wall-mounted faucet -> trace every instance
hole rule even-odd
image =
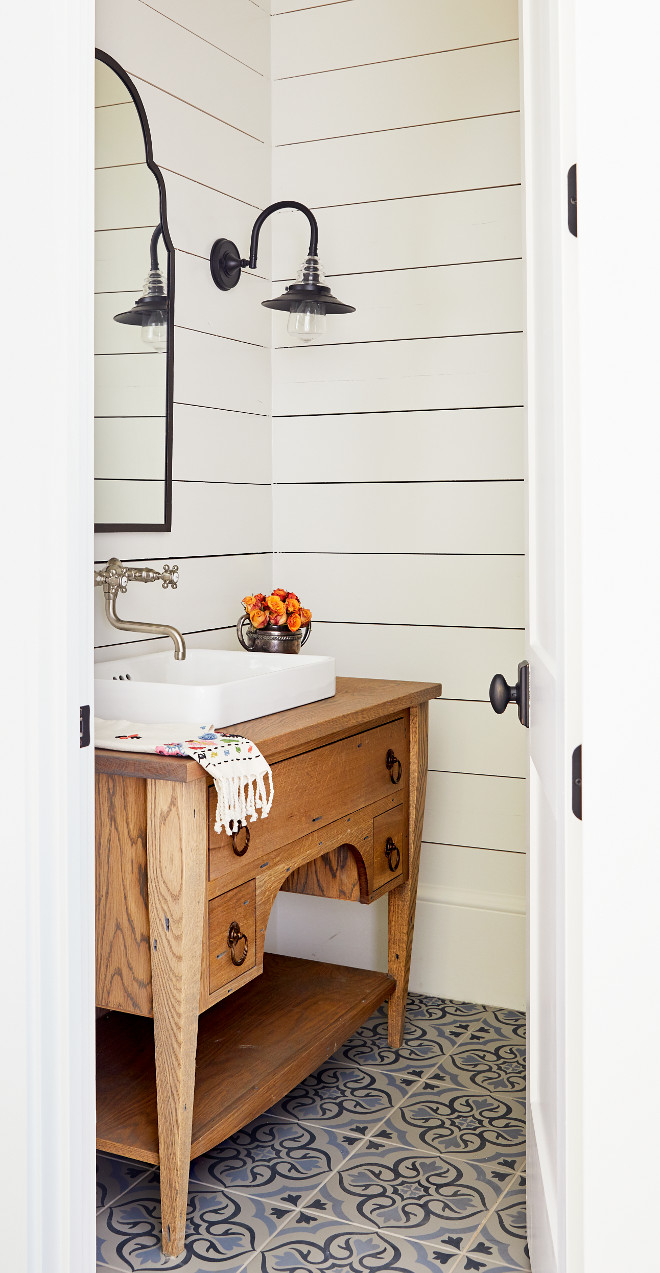
[[[103,587],[106,619],[116,628],[123,631],[146,633],[170,637],[174,644],[174,656],[176,660],[183,660],[186,656],[186,648],[183,636],[174,626],[120,619],[115,611],[118,593],[126,593],[128,582],[141,582],[146,583],[161,580],[163,588],[176,588],[178,581],[178,566],[165,564],[161,573],[149,568],[136,569],[125,566],[118,558],[111,558],[102,570],[94,572],[94,585]]]

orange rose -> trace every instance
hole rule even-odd
[[[251,609],[255,608],[255,597],[248,595],[242,599],[242,603],[245,609],[248,613]]]
[[[311,610],[305,608],[301,608],[300,615],[301,619],[301,623],[304,627],[311,621],[312,615]]]
[[[286,609],[289,614],[296,613],[301,609],[299,600],[291,595],[286,601]]]
[[[283,614],[285,609],[282,599],[274,594],[272,594],[266,598],[266,603],[272,614],[279,615]]]
[[[270,621],[273,626],[278,627],[285,625],[287,621],[287,617],[286,613],[283,609],[280,614],[270,611]]]
[[[266,598],[264,594],[259,593],[254,595],[254,601],[255,607],[262,609],[265,608],[266,602]]]
[[[298,601],[300,600],[297,594],[295,594],[291,592],[289,592],[286,599],[288,600],[293,599]]]
[[[287,625],[291,632],[296,632],[301,626],[300,614],[293,612],[288,615],[287,621]]]
[[[283,589],[274,589],[272,595],[278,597],[284,601],[287,597],[287,591]]]
[[[254,608],[256,609],[251,610],[249,615],[252,626],[257,629],[260,629],[264,627],[268,624],[269,618],[268,614],[264,611]]]

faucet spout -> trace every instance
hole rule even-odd
[[[105,593],[105,613],[108,620],[114,627],[122,631],[136,632],[167,637],[171,639],[174,645],[174,659],[180,661],[186,658],[186,647],[184,638],[180,631],[171,625],[161,624],[145,621],[122,620],[117,614],[116,607],[116,595]]]

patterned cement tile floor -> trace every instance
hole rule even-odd
[[[101,1155],[98,1159],[97,1273],[113,1270],[186,1269],[188,1273],[370,1273],[438,1273],[519,1273],[530,1268],[525,1225],[525,1019],[522,1013],[410,994],[402,1049],[387,1047],[386,1008],[379,1009],[333,1057],[279,1103],[220,1146],[191,1163],[186,1246],[182,1257],[165,1260],[160,1250],[159,1172],[140,1164]]]

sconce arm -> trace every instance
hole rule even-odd
[[[259,234],[266,219],[274,212],[288,208],[300,211],[306,216],[310,226],[310,239],[308,255],[316,257],[318,253],[318,225],[316,219],[310,209],[305,205],[296,201],[283,200],[270,205],[261,212],[254,223],[251,235],[250,252],[248,264],[250,269],[255,269],[257,262]]]
[[[159,237],[162,235],[162,224],[159,224],[153,231],[150,242],[150,267],[151,271],[159,270],[159,266],[157,246]]]

